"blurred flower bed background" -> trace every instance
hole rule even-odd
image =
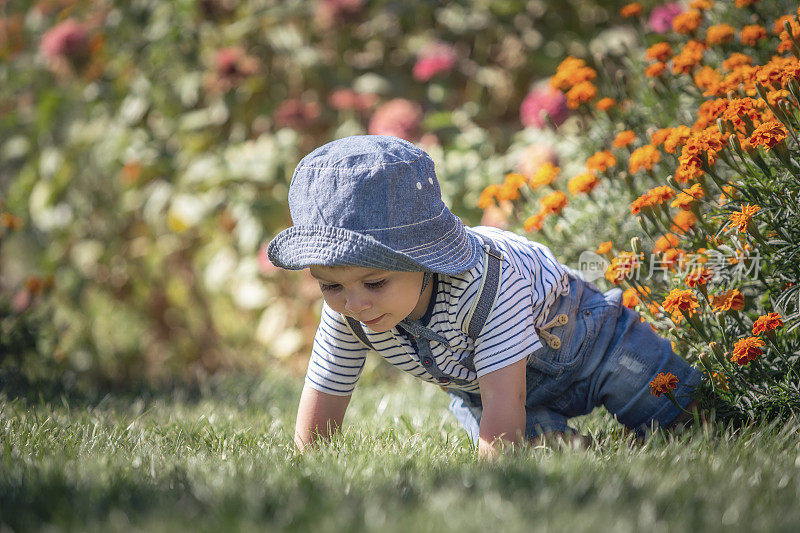
[[[57,375],[61,386],[191,382],[224,370],[258,371],[273,363],[302,372],[319,316],[319,292],[307,275],[277,271],[265,259],[263,244],[289,224],[285,193],[294,166],[307,151],[334,138],[361,133],[392,134],[418,143],[434,157],[446,202],[469,224],[490,224],[523,233],[550,246],[562,262],[579,269],[586,258],[602,261],[598,285],[626,287],[625,301],[674,343],[676,350],[706,371],[707,402],[728,418],[786,417],[798,411],[798,237],[798,41],[797,3],[781,0],[642,2],[467,0],[452,2],[367,0],[122,2],[51,0],[0,4],[0,366],[25,384]]]
[[[330,139],[358,133],[394,134],[419,143],[433,155],[448,203],[471,225],[480,222],[479,196],[484,187],[516,168],[529,171],[560,155],[551,142],[553,122],[561,124],[569,114],[564,96],[548,87],[546,79],[564,55],[621,56],[636,35],[617,14],[622,2],[570,0],[554,5],[544,1],[253,0],[111,1],[40,0],[0,2],[0,361],[4,379],[31,384],[56,377],[66,389],[80,382],[109,387],[132,383],[192,382],[210,373],[230,369],[256,371],[274,362],[302,371],[318,318],[320,294],[306,276],[275,271],[262,254],[264,243],[289,224],[286,195],[292,169],[305,153]]]

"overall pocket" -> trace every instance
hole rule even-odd
[[[550,312],[548,322],[556,322],[555,326],[544,331],[536,330],[542,341],[542,347],[533,353],[528,360],[528,366],[550,376],[558,376],[574,369],[580,364],[597,333],[598,319],[603,316],[608,305],[602,292],[593,285],[579,280],[573,280],[570,285],[570,293],[557,303],[555,311]]]

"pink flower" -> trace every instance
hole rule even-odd
[[[40,50],[44,57],[49,60],[56,60],[61,58],[70,59],[74,59],[84,55],[89,52],[89,44],[88,33],[85,28],[74,19],[67,19],[48,30],[43,36],[40,45]]]
[[[313,102],[308,103],[298,99],[289,99],[282,102],[274,115],[274,122],[279,127],[288,127],[298,130],[302,130],[307,128],[313,124],[319,116],[320,112],[319,105]]]
[[[683,11],[681,4],[677,3],[671,3],[656,7],[652,10],[648,20],[648,27],[653,31],[657,33],[665,33],[672,30],[672,22],[675,17]]]
[[[413,68],[413,76],[417,81],[424,82],[429,80],[436,75],[442,73],[451,71],[456,64],[458,58],[454,47],[444,43],[435,43],[426,48],[417,61]]]
[[[258,59],[252,56],[247,55],[241,47],[232,47],[218,50],[215,54],[214,59],[215,72],[216,76],[215,85],[222,90],[227,90],[240,84],[245,78],[254,74],[258,71],[259,65]]]
[[[341,88],[333,91],[328,98],[328,104],[333,108],[337,110],[351,111],[352,110],[362,112],[374,106],[377,101],[377,95],[370,93],[358,93],[351,89],[347,88]]]
[[[561,92],[552,88],[548,85],[540,85],[529,92],[522,102],[520,109],[520,118],[523,125],[529,127],[543,128],[548,123],[542,114],[543,111],[547,113],[554,124],[559,126],[567,117],[569,112],[566,103],[566,98]]]
[[[396,98],[380,106],[375,112],[370,120],[368,130],[370,134],[379,135],[389,135],[409,140],[417,140],[420,134],[420,128],[423,112],[419,104],[410,101],[402,98]]]

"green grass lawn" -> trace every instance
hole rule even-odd
[[[135,397],[108,396],[97,402],[11,400],[0,395],[0,523],[16,531],[52,529],[110,531],[137,529],[168,531],[178,528],[199,530],[394,531],[519,531],[523,530],[616,531],[724,530],[797,531],[800,527],[800,460],[798,423],[780,429],[761,427],[739,430],[697,431],[669,439],[658,434],[641,447],[631,446],[601,413],[577,421],[583,432],[604,436],[588,450],[557,451],[528,448],[492,463],[478,460],[466,437],[446,411],[447,398],[436,388],[402,378],[390,384],[364,384],[355,395],[346,419],[348,430],[333,443],[301,457],[294,452],[290,437],[300,382],[271,374],[263,380],[239,377],[221,380],[194,399],[176,393]]]

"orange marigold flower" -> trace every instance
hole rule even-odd
[[[719,87],[723,80],[723,76],[718,71],[711,67],[707,66],[703,66],[694,73],[693,80],[697,87],[704,91],[704,95],[713,95],[717,93]]]
[[[617,161],[612,152],[606,150],[597,152],[588,158],[586,164],[586,168],[589,170],[595,170],[603,172],[615,165]]]
[[[780,89],[782,90],[773,90],[768,91],[767,96],[767,101],[770,106],[774,107],[778,105],[782,101],[788,101],[790,94],[788,90]]]
[[[568,183],[568,189],[571,195],[575,195],[579,193],[589,193],[601,182],[593,172],[584,172],[573,177]]]
[[[741,211],[730,215],[729,220],[738,228],[740,232],[746,232],[748,224],[754,215],[760,210],[760,206],[756,205],[746,204],[741,207]]]
[[[706,48],[705,44],[699,41],[693,40],[689,40],[684,46],[679,54],[673,57],[673,72],[676,74],[689,72],[698,65],[702,60],[704,52]]]
[[[540,203],[543,211],[550,213],[559,214],[567,204],[567,198],[566,194],[560,191],[555,191],[540,199]]]
[[[647,49],[645,56],[648,59],[663,62],[667,61],[671,57],[673,53],[671,45],[667,42],[660,42],[653,45]]]
[[[527,218],[524,223],[524,227],[525,231],[530,232],[534,230],[541,230],[543,225],[544,221],[549,213],[543,210]]]
[[[682,34],[691,34],[697,29],[702,21],[702,14],[699,10],[691,9],[677,15],[672,22],[672,26],[675,31]]]
[[[718,312],[735,310],[733,311],[740,311],[744,309],[745,302],[744,297],[738,289],[732,289],[721,294],[712,296],[711,301],[713,311]]]
[[[638,2],[634,2],[623,6],[620,10],[620,15],[624,18],[628,18],[641,15],[643,11],[642,7]]]
[[[660,77],[664,73],[666,69],[666,64],[662,62],[657,62],[648,66],[645,70],[645,76],[653,78]]]
[[[677,377],[671,373],[658,373],[654,379],[650,383],[651,394],[654,396],[659,397],[663,394],[668,394],[673,390],[677,389],[679,381]]]
[[[496,198],[501,201],[507,200],[510,201],[516,200],[520,198],[519,190],[527,181],[524,175],[516,173],[511,173],[506,175],[505,180],[496,195]]]
[[[740,365],[744,365],[754,360],[759,356],[763,354],[761,348],[765,346],[765,342],[756,337],[748,337],[739,340],[735,343],[731,359],[734,362]]]
[[[736,190],[735,190],[734,186],[730,185],[726,185],[722,187],[722,191],[718,199],[719,203],[725,203],[730,199],[734,199]]]
[[[788,14],[782,16],[775,20],[773,24],[772,31],[774,35],[779,35],[785,31],[784,24],[789,21],[790,25],[795,18],[795,15]]]
[[[662,303],[662,307],[669,313],[684,312],[690,316],[696,313],[696,311],[699,307],[697,300],[693,293],[687,289],[672,289]]]
[[[733,70],[739,67],[752,65],[753,59],[748,55],[736,52],[731,54],[727,59],[722,62],[722,67],[728,70]]]
[[[664,252],[678,245],[678,237],[672,233],[668,233],[660,237],[655,241],[655,245],[653,249],[653,253]]]
[[[675,194],[674,190],[668,186],[659,186],[649,190],[647,194],[652,198],[653,202],[659,204],[669,200],[673,198]]]
[[[663,128],[657,130],[651,134],[651,144],[657,147],[664,143],[669,136],[672,131],[672,128]]]
[[[680,231],[685,232],[694,227],[694,226],[698,218],[690,211],[686,211],[682,210],[677,213],[673,219],[673,225],[671,228],[672,231],[676,232]]]
[[[757,25],[747,25],[742,28],[740,36],[742,44],[751,46],[755,46],[759,40],[761,40],[767,37],[767,30],[763,26]]]
[[[754,146],[762,146],[767,150],[784,141],[788,134],[784,126],[776,120],[771,121],[765,122],[756,127],[748,141]]]
[[[571,109],[577,109],[582,104],[590,102],[596,98],[598,93],[597,87],[591,81],[583,81],[576,84],[566,92],[567,104]]]
[[[637,291],[633,288],[627,288],[623,293],[622,300],[622,304],[626,307],[630,309],[634,308],[640,301],[639,295]]]
[[[622,148],[627,146],[634,142],[636,138],[635,133],[631,130],[626,130],[619,133],[614,139],[611,145],[616,148]]]
[[[733,39],[735,31],[733,27],[725,23],[713,25],[708,27],[706,34],[706,43],[710,45],[715,45],[729,42]]]
[[[778,328],[784,325],[780,315],[774,312],[768,313],[770,314],[760,316],[755,322],[752,329],[753,335],[760,335],[764,333]]]
[[[478,200],[478,208],[485,209],[494,204],[494,201],[500,191],[500,185],[495,184],[491,184],[484,189],[481,193]]]
[[[671,268],[685,255],[685,251],[677,248],[671,248],[663,252],[661,259],[662,263],[666,266]]]
[[[664,150],[668,153],[675,153],[678,147],[681,147],[690,136],[691,134],[691,129],[687,126],[681,125],[671,129],[669,134],[664,143]]]
[[[701,285],[705,285],[714,278],[714,274],[709,268],[695,268],[685,277],[685,283],[688,287],[693,288]]]
[[[705,193],[700,184],[696,183],[691,186],[690,188],[682,190],[671,204],[671,207],[678,207],[684,210],[691,210],[691,204],[698,199],[703,197]]]
[[[704,10],[708,10],[712,8],[714,4],[714,0],[693,0],[690,4],[691,9]]]
[[[640,260],[636,253],[622,251],[616,257],[612,258],[611,263],[605,273],[605,278],[609,281],[615,284],[619,284],[624,279],[630,275],[639,268]]]
[[[755,100],[751,98],[736,98],[729,99],[725,109],[721,115],[725,120],[731,121],[738,131],[745,132],[746,124],[744,117],[749,117],[750,121],[755,122],[760,122],[761,110],[763,104],[761,100]]]
[[[586,66],[585,61],[568,55],[558,66],[556,72],[550,79],[550,84],[553,88],[567,91],[575,85],[582,82],[593,81],[596,77],[596,71],[590,67]]]
[[[598,246],[598,247],[596,251],[597,254],[603,255],[610,252],[612,247],[612,241],[607,241],[602,243]]]
[[[631,203],[631,214],[635,215],[639,214],[642,209],[654,205],[654,200],[650,197],[649,193],[645,193],[636,199]]]
[[[653,145],[645,145],[632,152],[629,162],[629,170],[632,175],[642,169],[651,170],[655,164],[660,161],[661,154]]]
[[[598,100],[595,104],[595,108],[601,111],[607,111],[615,106],[617,102],[615,99],[609,97],[605,97]]]
[[[532,177],[529,184],[533,188],[537,188],[546,185],[550,185],[558,176],[561,169],[549,162],[542,165]]]

